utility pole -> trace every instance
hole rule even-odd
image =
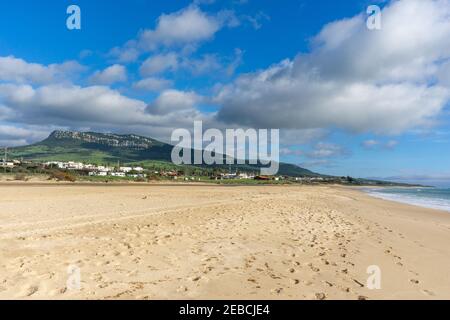
[[[4,173],[6,173],[6,169],[7,155],[7,147],[5,147],[5,155],[3,164],[4,166]]]

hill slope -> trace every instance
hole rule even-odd
[[[97,164],[116,163],[119,161],[122,163],[142,162],[143,163],[155,161],[169,163],[171,159],[172,146],[154,139],[132,134],[124,135],[89,132],[53,131],[48,138],[40,142],[27,146],[18,147],[10,149],[10,156],[14,158],[20,158],[37,161],[77,161],[88,162]],[[292,164],[280,163],[280,167],[279,174],[293,176],[318,176],[320,175]],[[260,167],[253,165],[233,165],[232,168],[241,170],[256,171]],[[215,167],[229,168],[225,165]]]

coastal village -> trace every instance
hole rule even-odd
[[[176,165],[167,160],[166,155],[171,151],[171,146],[149,138],[130,134],[126,135],[108,134],[89,132],[57,131],[51,133],[48,138],[37,144],[25,147],[17,155],[17,149],[8,154],[8,148],[4,148],[4,156],[0,158],[0,173],[9,174],[6,180],[27,180],[37,174],[48,176],[50,180],[67,181],[74,181],[78,180],[98,182],[121,181],[135,181],[140,182],[160,180],[195,181],[246,184],[259,183],[334,184],[357,185],[392,185],[392,183],[365,179],[357,179],[347,176],[330,176],[318,174],[291,164],[291,168],[272,176],[260,174],[260,168],[256,166],[221,165],[213,166]],[[102,156],[96,158],[91,152],[100,152]],[[84,162],[81,156],[85,154],[90,155]],[[127,163],[121,158],[136,159]],[[46,155],[44,159],[40,159],[42,154]],[[76,154],[72,160],[70,154]],[[156,152],[151,152],[154,147]]]
[[[69,172],[79,176],[111,178],[123,178],[140,180],[151,179],[151,177],[156,177],[168,180],[195,181],[201,180],[200,177],[204,177],[204,174],[200,175],[193,172],[187,174],[182,170],[153,170],[142,166],[120,165],[120,163],[114,166],[110,165],[101,165],[72,161],[56,161],[38,162],[26,160],[7,160],[4,158],[0,160],[0,168],[5,173],[11,173],[27,171],[32,167],[34,172],[39,172],[39,169],[46,170],[57,170],[63,172]],[[248,180],[271,181],[283,181],[287,180],[300,183],[327,182],[331,182],[331,179],[336,183],[336,178],[330,178],[329,180],[323,177],[300,177],[278,176],[265,176],[257,175],[253,172],[232,172],[231,169],[227,172],[216,172],[207,177],[211,180]]]

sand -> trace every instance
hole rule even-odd
[[[105,185],[12,184],[2,183],[0,187],[0,298],[5,299],[450,299],[450,213],[416,207],[373,198],[357,190],[336,186],[250,186],[180,185],[176,186],[150,185],[109,186]],[[381,270],[381,289],[369,289],[366,285],[368,277],[367,268],[374,265]]]

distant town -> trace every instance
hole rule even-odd
[[[169,169],[171,170],[163,169],[157,170],[137,165],[121,165],[118,163],[115,165],[102,165],[72,161],[51,161],[43,162],[13,159],[9,160],[4,158],[0,160],[0,169],[5,173],[13,175],[13,180],[26,180],[26,176],[32,176],[38,174],[48,174],[50,179],[61,181],[89,180],[91,177],[94,181],[111,180],[118,180],[123,179],[141,182],[155,180],[203,181],[208,180],[222,181],[223,180],[242,182],[251,180],[272,183],[278,182],[311,184],[315,183],[340,184],[372,185],[385,184],[385,182],[356,179],[349,177],[335,177],[331,176],[303,177],[277,176],[264,176],[258,175],[254,172],[242,172],[229,170],[226,172],[220,172],[220,170],[213,170],[206,173],[202,170],[198,171],[192,170],[188,171],[185,167],[180,166],[179,170]]]

